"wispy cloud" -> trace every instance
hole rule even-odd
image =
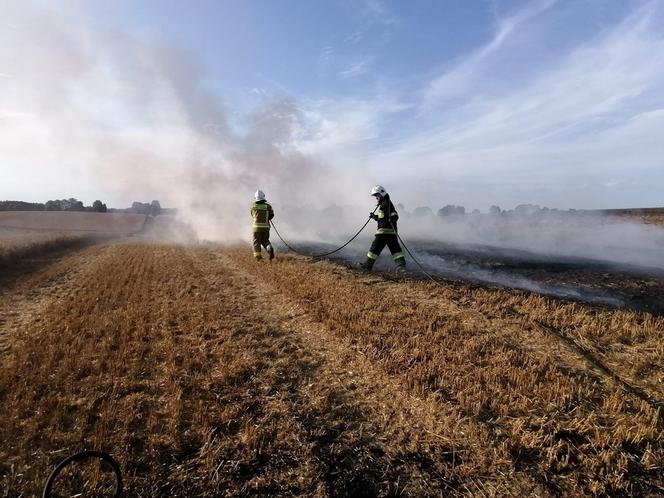
[[[483,62],[502,47],[512,33],[529,20],[543,13],[559,0],[539,0],[529,4],[524,8],[507,17],[497,20],[497,28],[492,38],[489,42],[472,53],[463,57],[460,62],[455,65],[450,69],[445,71],[428,84],[424,91],[425,99],[429,100],[455,96],[464,92],[479,74]]]
[[[513,57],[515,51],[528,52],[531,38],[520,33],[518,43],[508,45],[504,42],[520,29],[529,35],[548,22],[547,16],[537,16],[554,5],[553,1],[536,3],[500,22],[496,36],[461,63],[425,84],[418,116],[411,116],[409,130],[393,146],[386,148],[383,142],[371,155],[375,171],[396,171],[404,164],[412,164],[411,171],[416,178],[442,178],[448,183],[442,190],[449,192],[457,185],[470,182],[490,185],[492,181],[513,186],[496,193],[496,198],[526,200],[524,194],[514,189],[537,187],[539,195],[545,188],[561,204],[606,202],[599,191],[607,181],[623,181],[630,176],[657,175],[664,187],[664,142],[660,139],[664,125],[664,52],[663,7],[659,2],[646,3],[617,25],[599,35],[592,33],[582,45],[520,73],[518,79],[501,81],[487,71]],[[599,192],[594,200],[592,192],[563,200],[573,181],[580,179]]]
[[[335,66],[337,75],[343,79],[354,77],[367,73],[369,65],[376,54],[382,51],[385,44],[390,38],[394,28],[398,23],[397,18],[387,6],[380,0],[366,0],[361,3],[353,4],[353,17],[357,19],[355,26],[350,33],[325,46],[319,59],[319,65],[324,71]]]
[[[326,45],[323,49],[321,53],[320,59],[322,63],[328,63],[334,56],[335,52],[334,48],[330,45]]]
[[[369,67],[369,60],[363,60],[353,64],[346,69],[341,71],[339,74],[342,78],[348,78],[358,76],[364,74],[368,71]]]
[[[365,0],[365,8],[368,14],[380,23],[388,26],[397,24],[398,20],[391,10],[380,0]]]
[[[359,29],[354,31],[349,35],[344,38],[344,42],[347,44],[351,45],[355,45],[359,43],[363,40],[365,36],[366,30],[362,29]]]

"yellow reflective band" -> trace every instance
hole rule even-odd
[[[394,261],[395,260],[403,258],[405,259],[405,256],[403,252],[399,252],[401,253],[397,253],[393,254]]]
[[[398,213],[396,212],[392,212],[390,216],[398,216]]]
[[[367,257],[373,260],[377,260],[377,258],[378,256],[371,252],[368,252],[367,255]]]
[[[269,206],[266,204],[254,204],[253,207],[254,208],[258,210],[269,210]]]
[[[251,226],[254,228],[270,228],[270,224],[268,223],[256,223]]]
[[[396,232],[394,229],[388,228],[381,228],[376,231],[377,236],[378,235],[383,234],[396,234]]]
[[[377,215],[379,219],[383,219],[385,216],[385,215],[384,211],[380,210],[379,212],[378,210],[378,215]]]

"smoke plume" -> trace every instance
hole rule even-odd
[[[267,97],[251,112],[231,119],[222,99],[208,87],[206,70],[195,56],[163,40],[117,32],[96,31],[77,18],[42,6],[15,3],[5,6],[5,25],[0,37],[0,145],[6,166],[19,170],[49,163],[56,178],[69,174],[72,187],[92,182],[101,191],[123,201],[159,198],[163,204],[178,208],[181,218],[191,226],[200,238],[229,241],[247,237],[248,207],[257,188],[267,191],[270,200],[288,199],[292,203],[316,206],[343,198],[342,179],[317,159],[299,149],[297,143],[306,133],[305,118],[296,101],[284,95]]]

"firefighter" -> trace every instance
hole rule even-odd
[[[371,190],[370,194],[376,198],[377,204],[377,210],[369,216],[377,222],[377,229],[374,240],[368,252],[366,262],[360,264],[360,267],[367,270],[371,270],[382,250],[387,245],[390,251],[399,271],[405,271],[405,257],[400,246],[397,233],[397,226],[398,214],[390,199],[390,196],[382,186],[376,185]]]
[[[256,260],[262,261],[261,247],[265,248],[269,256],[270,262],[275,256],[274,249],[271,244],[269,239],[270,229],[270,221],[274,216],[274,212],[270,204],[267,203],[264,192],[258,189],[255,194],[255,201],[251,207],[251,214],[253,222],[252,228],[253,230],[253,253]]]

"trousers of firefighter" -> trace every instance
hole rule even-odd
[[[366,260],[359,265],[362,269],[371,270],[383,249],[388,246],[398,270],[404,271],[405,267],[405,256],[400,246],[397,229],[398,213],[393,204],[387,191],[379,184],[371,188],[370,195],[376,199],[377,207],[369,216],[377,222],[377,229],[372,243],[367,254]],[[265,249],[270,261],[274,259],[275,255],[274,249],[269,239],[270,233],[270,223],[274,216],[274,211],[272,207],[267,201],[264,191],[256,190],[255,199],[251,206],[250,213],[252,218],[253,242],[253,257],[258,261],[263,260],[262,249]]]

